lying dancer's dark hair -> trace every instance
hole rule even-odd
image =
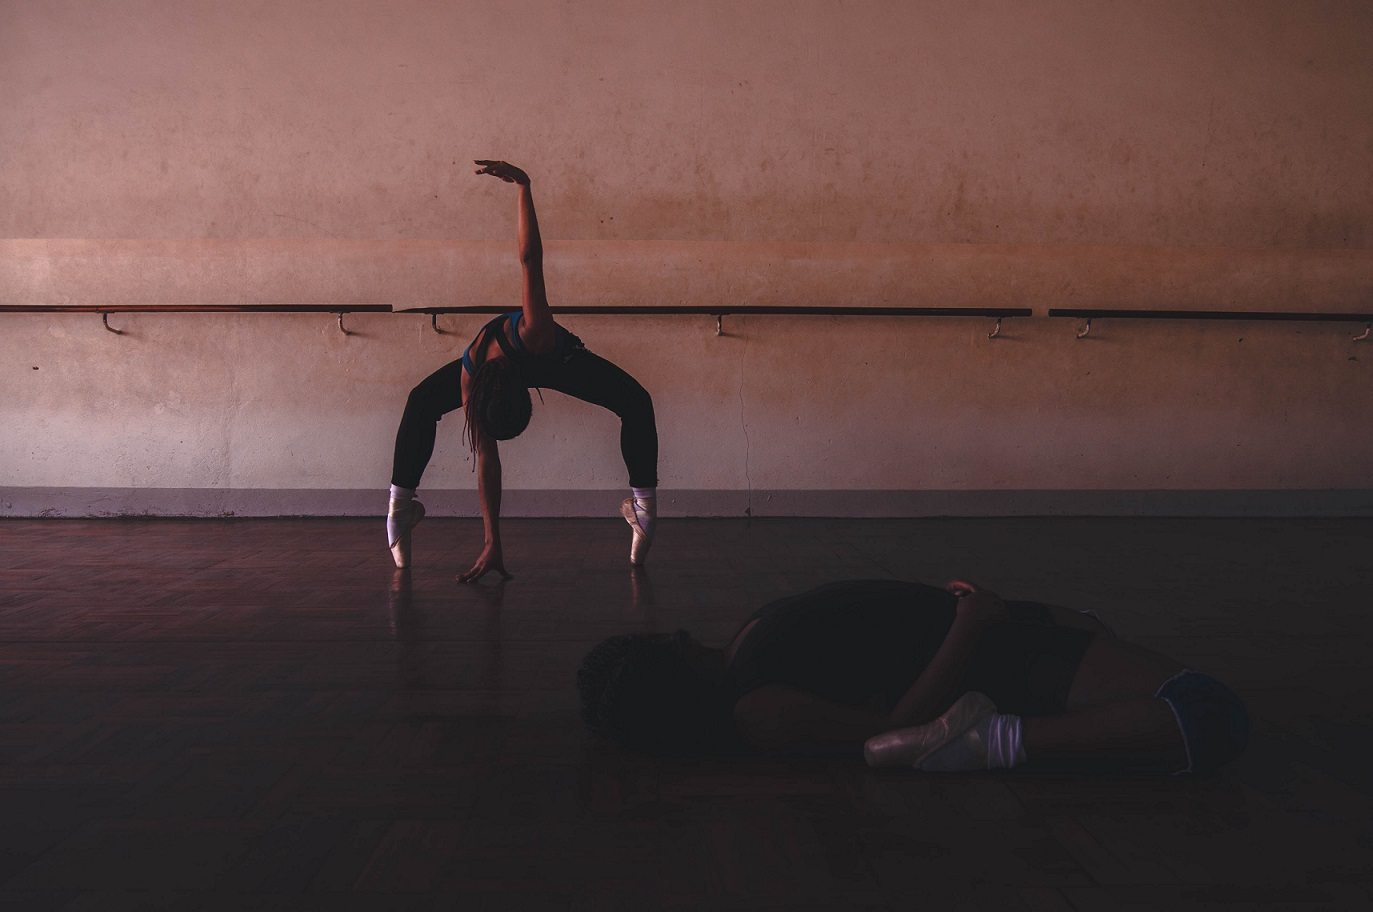
[[[583,719],[592,732],[628,748],[657,755],[682,756],[721,752],[731,743],[729,723],[718,686],[699,672],[687,659],[684,648],[690,637],[684,630],[674,634],[614,636],[601,642],[585,656],[577,676]]]
[[[532,414],[532,404],[528,389],[524,384],[518,367],[505,358],[497,358],[482,363],[471,377],[468,397],[464,405],[466,424],[464,433],[473,452],[477,447],[478,431],[495,440],[507,440],[516,437],[527,428]]]

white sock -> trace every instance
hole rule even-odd
[[[987,769],[1012,768],[1026,761],[1026,757],[1022,740],[1022,721],[1020,716],[1006,714],[994,715],[987,720],[988,730],[985,734],[988,749]]]
[[[924,771],[947,772],[1007,768],[1013,768],[1026,760],[1022,742],[1022,721],[1019,716],[994,713],[919,763],[919,768]]]
[[[646,535],[652,536],[654,523],[656,519],[656,488],[647,488],[631,487],[634,510],[637,522]]]

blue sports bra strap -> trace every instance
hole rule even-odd
[[[469,374],[474,374],[478,366],[472,356],[472,349],[477,348],[480,353],[485,353],[489,339],[493,336],[504,354],[513,358],[528,355],[528,351],[519,333],[519,324],[522,317],[522,311],[512,311],[496,317],[483,326],[473,341],[463,353],[461,359],[462,364]],[[559,357],[566,357],[571,347],[570,334],[560,326],[555,325],[556,351]],[[501,323],[506,324],[506,332],[501,331]]]
[[[506,318],[502,315],[494,318],[483,325],[463,353],[461,359],[462,365],[470,375],[475,375],[478,366],[472,356],[472,349],[476,348],[481,355],[484,363],[486,347],[492,332],[496,329],[496,337],[503,350],[509,353],[504,339],[498,329],[500,322]]]
[[[512,311],[507,315],[508,321],[508,336],[515,350],[519,352],[525,352],[525,347],[519,333],[519,323],[522,316],[522,311]]]
[[[503,315],[492,320],[488,325],[488,330],[495,338],[502,352],[507,356],[514,359],[523,354],[524,350],[519,338],[515,320],[511,315]],[[510,329],[508,333],[501,331],[500,324],[509,319]]]

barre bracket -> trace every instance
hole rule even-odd
[[[1352,341],[1359,342],[1368,340],[1373,333],[1373,322],[1371,322],[1366,324],[1363,333],[1357,336],[1352,337]]]
[[[123,330],[113,328],[109,325],[108,320],[109,313],[105,312],[101,312],[102,322],[104,329],[114,334],[120,335],[125,334]]]
[[[1092,317],[1087,317],[1082,327],[1077,331],[1076,336],[1077,339],[1087,338],[1091,332],[1092,324]]]
[[[343,321],[344,311],[339,311],[337,314],[337,325],[341,333],[347,336],[354,334],[353,332],[345,328]]]
[[[1002,327],[1002,318],[997,316],[993,330],[988,334],[987,338],[990,340],[999,337]]]
[[[434,332],[441,335],[446,334],[450,334],[446,331],[441,329],[437,324],[437,313],[431,313],[431,326]]]

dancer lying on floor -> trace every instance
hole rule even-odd
[[[1120,640],[1092,616],[1036,603],[1008,602],[968,582],[953,581],[944,589],[900,581],[843,581],[770,603],[757,611],[722,649],[705,647],[686,634],[614,636],[590,650],[577,676],[585,720],[593,731],[634,749],[668,755],[732,752],[866,756],[868,764],[938,771],[1043,766],[1170,772],[1209,772],[1238,755],[1248,739],[1245,707],[1226,686],[1169,658]]]
[[[494,318],[481,329],[460,358],[435,371],[411,391],[396,437],[387,526],[389,545],[397,568],[410,565],[411,530],[424,517],[424,509],[414,496],[435,447],[437,421],[461,405],[465,410],[467,437],[476,459],[480,505],[484,523],[484,546],[475,563],[458,580],[473,581],[493,570],[506,578],[499,524],[502,478],[497,441],[514,438],[524,431],[531,417],[530,387],[553,389],[613,411],[621,420],[620,448],[628,471],[632,495],[621,504],[621,514],[632,528],[630,562],[642,565],[652,539],[656,508],[658,442],[652,400],[643,387],[621,368],[587,350],[580,339],[555,322],[545,292],[541,242],[528,174],[506,162],[478,160],[477,175],[490,175],[518,186],[518,243],[523,272],[523,308]]]

